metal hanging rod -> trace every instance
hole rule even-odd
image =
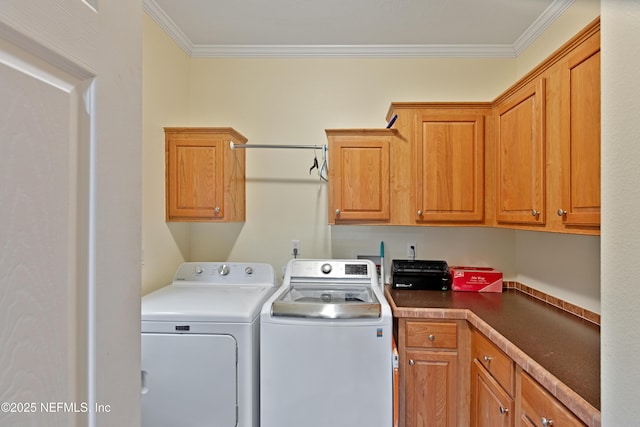
[[[255,144],[235,144],[234,142],[230,142],[230,146],[231,150],[237,149],[252,148],[264,148],[287,149],[310,149],[321,150],[325,147],[322,145],[277,145]]]

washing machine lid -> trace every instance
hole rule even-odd
[[[300,284],[302,285],[291,285],[289,289],[273,302],[271,314],[276,317],[296,317],[334,319],[379,318],[381,314],[381,304],[370,286],[338,285]]]
[[[228,322],[251,323],[258,315],[262,305],[275,290],[273,284],[257,285],[234,285],[180,284],[174,283],[151,293],[142,298],[141,309],[141,321],[150,321]]]

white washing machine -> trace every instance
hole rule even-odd
[[[379,285],[375,264],[369,260],[291,260],[287,266],[283,284],[265,303],[261,312],[261,406],[260,415],[261,427],[391,427],[393,420],[393,391],[392,316],[390,307]]]
[[[171,284],[143,297],[141,306],[142,386],[142,427],[259,427],[259,312],[263,304],[273,293],[276,288],[275,272],[271,265],[257,263],[185,263],[180,265]]]

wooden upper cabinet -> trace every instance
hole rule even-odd
[[[476,222],[482,221],[484,216],[484,141],[485,135],[483,114],[438,114],[427,112],[417,113],[416,160],[416,222],[463,222],[467,221]]]
[[[577,226],[600,226],[600,84],[600,36],[599,32],[569,54],[566,60],[561,63],[561,167],[562,182],[561,203],[557,208],[557,214],[562,217],[563,224],[568,227]]]
[[[497,151],[496,168],[497,181],[496,188],[496,220],[501,223],[545,224],[545,79],[541,78],[525,86],[497,105],[495,110],[496,124],[496,147]]]
[[[229,142],[246,143],[247,139],[231,128],[165,128],[166,186],[166,221],[201,222],[209,221],[220,222],[236,222],[245,220],[245,159],[244,150],[230,150]]]
[[[396,118],[392,130],[327,130],[330,143],[329,224],[346,223],[444,226],[448,225],[479,226],[484,225],[529,230],[598,235],[600,230],[600,26],[597,18],[492,102],[396,102],[391,104],[386,119]]]
[[[346,130],[326,130],[329,144],[328,150],[329,162],[329,207],[328,218],[330,224],[350,221],[373,222],[377,221],[388,222],[390,217],[390,146],[396,134],[394,130],[384,129],[348,129]]]

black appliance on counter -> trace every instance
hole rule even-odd
[[[440,290],[445,291],[450,289],[452,281],[450,270],[446,261],[428,260],[392,260],[391,270],[392,280],[392,287],[396,289],[429,290]]]

